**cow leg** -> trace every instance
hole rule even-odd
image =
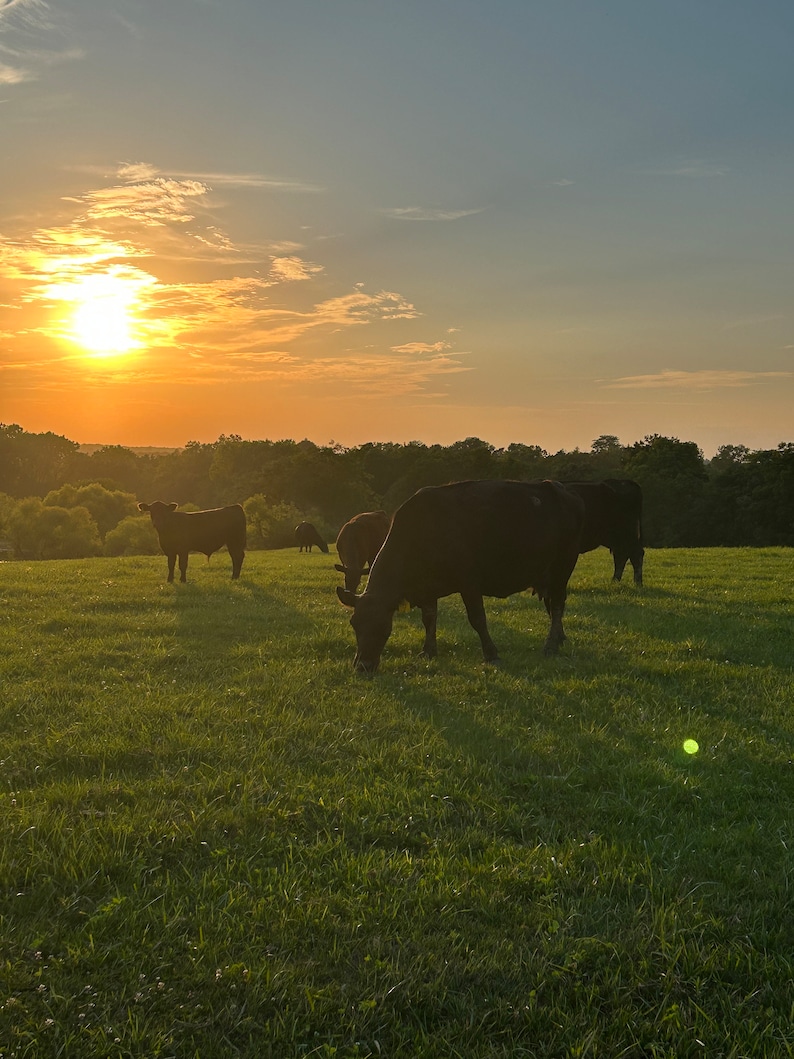
[[[469,622],[479,636],[485,661],[489,663],[499,663],[498,649],[489,634],[482,595],[478,594],[465,594],[461,593]]]
[[[632,564],[634,576],[634,583],[639,586],[643,586],[643,556],[640,556],[637,560],[632,560]]]
[[[167,582],[169,583],[173,582],[174,578],[174,574],[176,559],[176,553],[172,553],[167,555],[168,567],[168,573]]]
[[[561,594],[546,597],[544,601],[551,620],[550,630],[542,652],[547,656],[556,654],[566,638],[562,622],[565,606],[566,594],[564,590]]]
[[[619,553],[613,553],[614,565],[613,581],[620,582],[622,578],[628,558],[627,554]]]
[[[186,574],[188,563],[188,552],[186,551],[179,554],[180,582],[185,583],[186,581]]]
[[[242,551],[238,553],[236,552],[231,555],[232,561],[232,579],[234,580],[239,579],[245,553]]]
[[[438,611],[437,599],[430,603],[421,605],[422,620],[425,630],[425,639],[421,654],[428,658],[435,658],[437,654],[437,609]]]

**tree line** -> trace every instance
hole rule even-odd
[[[473,436],[446,446],[409,443],[370,442],[350,448],[332,443],[321,447],[307,440],[252,441],[226,434],[213,443],[188,442],[182,449],[142,452],[114,444],[83,452],[78,443],[53,433],[28,433],[17,424],[0,424],[0,549],[17,558],[47,558],[156,553],[159,547],[148,518],[137,511],[137,501],[175,501],[188,510],[242,503],[247,513],[250,548],[290,547],[296,523],[304,519],[313,522],[324,537],[332,542],[343,522],[360,511],[382,508],[391,513],[420,487],[457,480],[490,478],[574,481],[632,478],[643,488],[645,539],[649,547],[732,546],[794,546],[794,443],[781,443],[774,449],[753,451],[742,445],[725,445],[708,461],[695,443],[654,434],[625,447],[614,435],[601,435],[588,450],[546,452],[542,447],[515,443],[501,449]]]

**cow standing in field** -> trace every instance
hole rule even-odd
[[[304,521],[295,528],[295,537],[296,541],[299,545],[299,552],[307,551],[311,552],[312,546],[317,545],[322,552],[327,554],[329,550],[328,546],[316,529],[311,523]]]
[[[356,593],[365,569],[370,568],[388,533],[390,521],[384,510],[360,513],[349,520],[340,530],[336,542],[336,548],[341,562],[334,565],[335,569],[345,575],[345,589]]]
[[[353,608],[351,623],[356,634],[357,648],[354,665],[359,672],[374,673],[392,629],[393,616],[403,602],[421,609],[425,635],[422,654],[435,658],[436,652],[437,599],[455,593],[461,594],[470,624],[479,635],[486,662],[498,662],[498,651],[488,631],[482,596],[505,597],[531,587],[544,603],[552,622],[543,653],[554,655],[565,638],[562,622],[568,581],[578,558],[584,512],[581,500],[558,483],[481,480],[422,488],[396,511],[387,537],[371,568],[365,593],[358,595],[340,587],[336,591],[341,602]]]
[[[178,555],[181,582],[186,582],[188,556],[191,551],[204,553],[207,557],[225,545],[228,549],[232,562],[232,579],[239,579],[245,553],[246,539],[246,520],[243,508],[238,505],[194,512],[178,512],[176,503],[167,504],[159,501],[150,504],[138,503],[139,510],[150,514],[152,523],[157,532],[160,545],[168,560],[168,583],[173,582],[175,563]]]
[[[608,479],[602,482],[587,482],[565,483],[566,488],[578,495],[585,504],[585,520],[579,552],[584,553],[605,545],[612,553],[614,564],[613,581],[621,580],[627,561],[631,562],[635,583],[641,586],[643,582],[643,570],[644,552],[642,528],[642,489],[636,482],[626,479]]]

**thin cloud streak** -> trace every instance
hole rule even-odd
[[[645,389],[658,388],[692,390],[707,390],[748,386],[772,379],[783,379],[794,378],[794,372],[782,372],[778,371],[760,372],[721,370],[682,371],[665,370],[656,374],[623,377],[602,383],[605,387],[620,389]]]
[[[437,222],[454,221],[464,217],[475,215],[484,211],[487,207],[454,210],[448,209],[437,209],[418,207],[396,207],[392,208],[385,208],[382,212],[391,219],[410,221],[424,221]]]

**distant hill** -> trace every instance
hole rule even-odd
[[[125,446],[118,446],[128,450],[137,455],[158,455],[169,454],[180,450],[182,446],[165,447],[151,446],[147,447]],[[103,444],[79,444],[79,451],[89,455],[101,449],[109,447],[116,447]]]

